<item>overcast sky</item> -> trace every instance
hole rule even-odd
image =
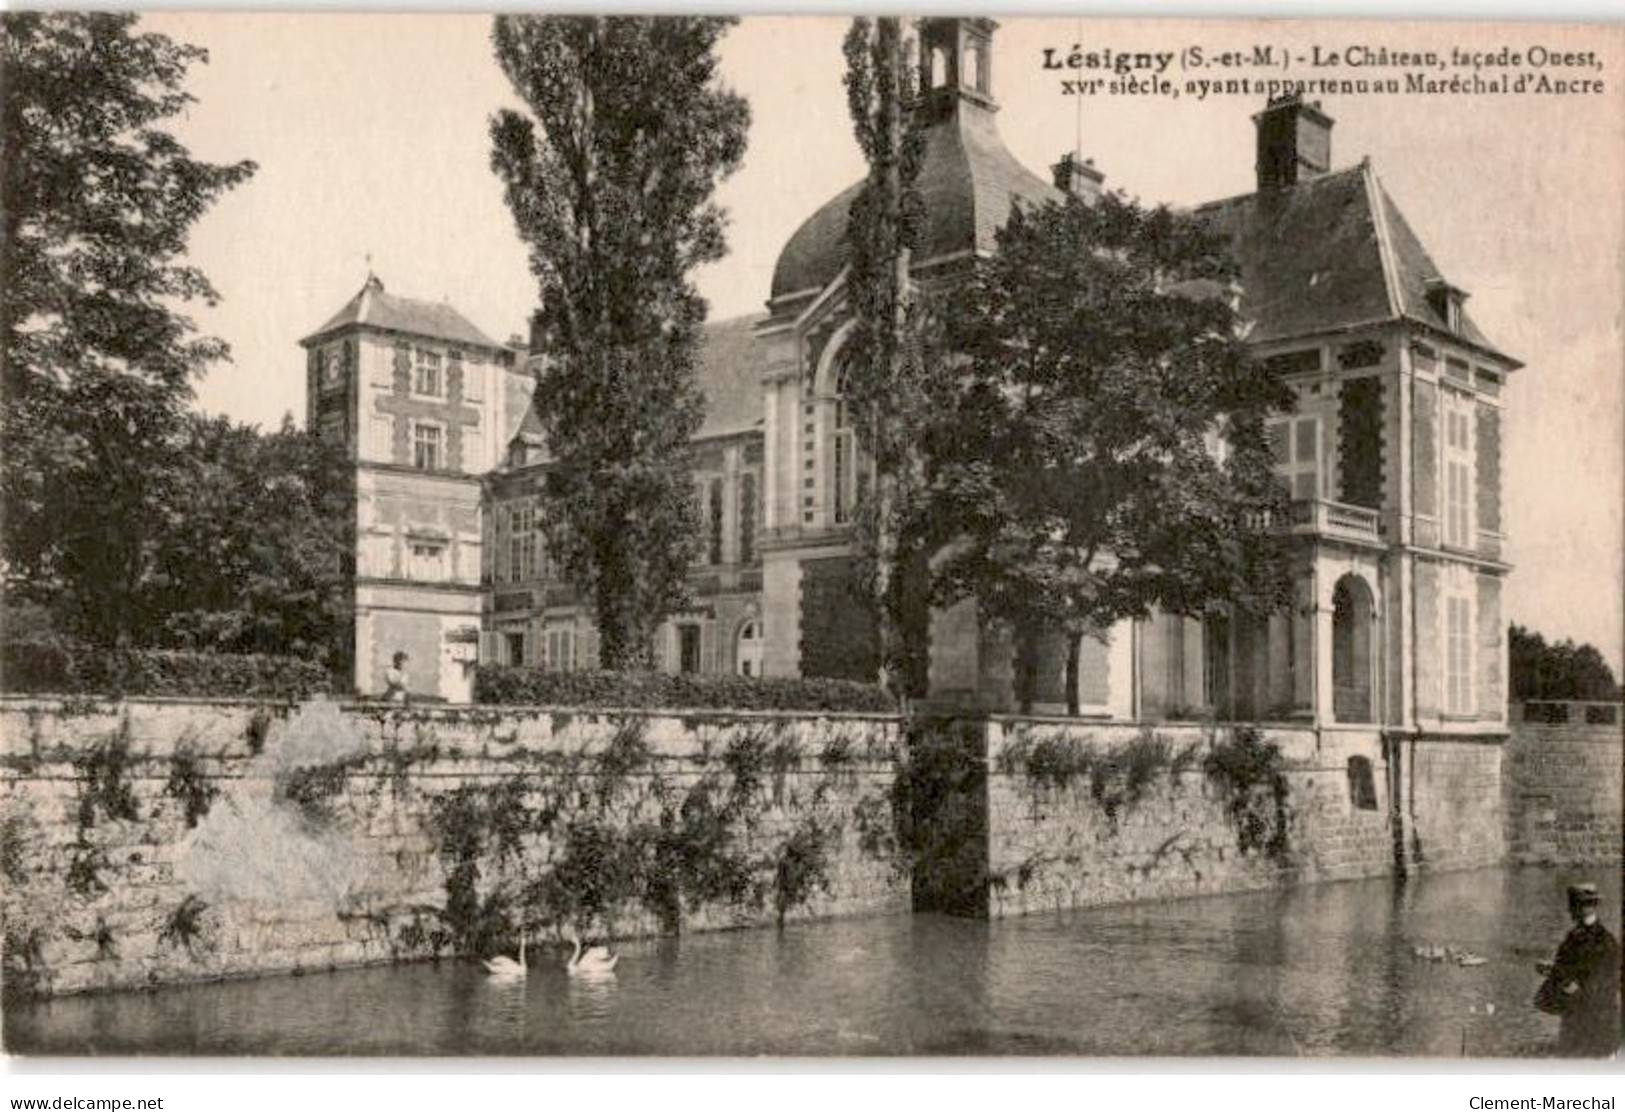
[[[1006,19],[995,39],[992,71],[1002,133],[1013,152],[1038,174],[1076,141],[1118,187],[1147,201],[1189,204],[1251,190],[1255,98],[1070,98],[1041,66],[1044,47],[1145,50],[1297,43],[1338,50],[1354,42],[1408,49],[1553,44],[1599,52],[1612,99],[1461,96],[1321,99],[1332,118],[1335,167],[1367,157],[1448,278],[1470,292],[1469,310],[1495,342],[1529,365],[1511,380],[1505,465],[1512,560],[1508,615],[1547,634],[1594,642],[1619,672],[1622,654],[1622,342],[1625,140],[1619,129],[1625,34],[1595,29],[1377,24],[1185,24]],[[257,160],[260,173],[217,205],[195,228],[191,252],[225,297],[220,308],[195,312],[201,326],[231,343],[236,362],[216,369],[197,391],[202,408],[267,425],[304,410],[303,356],[296,343],[358,290],[370,266],[394,293],[448,301],[498,340],[522,330],[535,289],[489,161],[488,116],[514,99],[490,53],[488,16],[261,14],[149,14],[145,24],[210,49],[211,64],[195,69],[189,86],[199,100],[177,129],[199,157]],[[778,251],[803,217],[862,174],[841,88],[843,19],[749,17],[722,46],[724,79],[750,100],[753,122],[743,168],[718,192],[731,217],[729,257],[697,275],[715,318],[760,311]]]

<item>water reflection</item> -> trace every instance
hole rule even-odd
[[[526,978],[496,983],[475,963],[449,962],[52,1001],[10,1008],[4,1020],[7,1046],[21,1053],[663,1055],[1079,1054],[1084,1055],[1520,1055],[1544,1052],[1556,1023],[1531,1009],[1535,961],[1548,956],[1567,928],[1564,887],[1581,876],[1603,885],[1605,922],[1618,933],[1619,876],[1602,871],[1522,869],[1318,886],[1289,891],[1055,914],[991,923],[925,916],[819,923],[772,931],[715,933],[624,944],[614,977],[568,977],[560,953],[540,947]],[[1441,943],[1472,949],[1489,960],[1478,969],[1416,960],[1414,947]]]

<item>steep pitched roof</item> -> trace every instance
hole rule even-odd
[[[1368,161],[1354,167],[1309,178],[1290,187],[1261,191],[1199,206],[1194,212],[1211,220],[1230,237],[1243,277],[1242,314],[1256,323],[1249,339],[1262,342],[1341,329],[1385,320],[1408,319],[1444,331],[1448,324],[1434,309],[1427,295],[1428,283],[1442,279],[1440,271],[1375,176]],[[1455,336],[1492,354],[1502,354],[1465,313]]]
[[[487,336],[448,303],[425,301],[387,293],[379,279],[370,275],[362,289],[331,318],[300,342],[308,344],[336,330],[353,325],[363,325],[495,350],[503,350],[501,345]]]
[[[765,317],[759,313],[705,323],[701,333],[696,370],[697,383],[705,399],[705,415],[697,439],[748,432],[760,427],[762,420],[762,393],[754,356],[754,328]],[[545,448],[545,433],[533,407],[528,406],[510,443],[517,438],[530,447]],[[530,462],[544,462],[546,453]]]
[[[705,397],[706,415],[698,436],[705,437],[731,434],[756,429],[762,423],[762,392],[754,356],[754,328],[764,317],[759,313],[706,323],[702,335],[696,378]]]

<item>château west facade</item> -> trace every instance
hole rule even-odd
[[[1076,698],[1083,714],[1120,719],[1204,717],[1307,722],[1327,729],[1431,735],[1495,734],[1506,730],[1506,540],[1501,487],[1504,385],[1520,363],[1497,349],[1466,313],[1466,292],[1441,273],[1367,161],[1333,169],[1330,118],[1316,105],[1284,97],[1256,114],[1256,191],[1195,209],[1229,237],[1242,271],[1240,310],[1253,348],[1297,394],[1297,409],[1271,422],[1279,474],[1292,493],[1294,599],[1266,621],[1153,614],[1083,638]],[[545,548],[547,447],[529,410],[537,345],[492,342],[447,305],[396,298],[376,278],[307,340],[310,424],[347,443],[357,475],[355,686],[376,693],[393,652],[407,651],[413,690],[466,699],[475,659],[556,670],[597,666],[591,605],[556,574]],[[698,365],[708,413],[691,449],[702,526],[691,569],[693,608],[664,622],[655,641],[657,667],[674,671],[873,678],[873,628],[854,591],[853,512],[867,477],[842,396],[843,347],[850,331],[843,238],[856,184],[811,213],[781,250],[763,314],[708,324]],[[919,184],[926,215],[912,275],[924,289],[954,282],[986,252],[1012,206],[1099,193],[1103,174],[1067,157],[1043,179],[1017,161],[998,136],[990,61],[991,20],[930,17],[917,24],[925,145]],[[991,710],[1013,709],[1012,647],[969,601],[932,615],[929,680],[933,703]],[[1065,711],[1066,645],[1043,646],[1035,711]]]

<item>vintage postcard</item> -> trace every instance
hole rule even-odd
[[[0,675],[0,865],[4,870],[3,1048],[14,1056],[1610,1059],[1620,1048],[1625,30],[1604,25],[897,16],[787,17],[9,12],[0,15],[5,620]]]

